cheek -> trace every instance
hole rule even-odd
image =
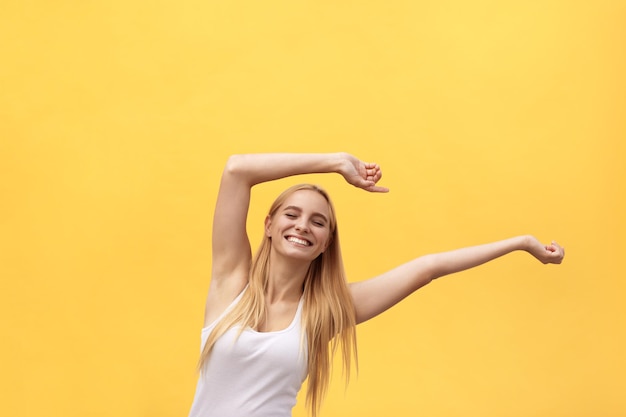
[[[332,241],[332,235],[331,237],[330,233],[326,233],[322,241],[324,242],[323,249],[326,250],[330,245]]]

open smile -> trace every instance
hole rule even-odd
[[[291,243],[295,244],[299,246],[311,246],[312,242],[302,238],[294,236],[286,236],[285,239]]]

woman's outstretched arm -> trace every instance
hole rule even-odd
[[[298,154],[277,153],[273,154],[258,154],[234,155],[229,158],[223,171],[213,220],[212,237],[212,275],[205,316],[205,325],[216,318],[246,285],[252,254],[249,240],[246,230],[246,221],[250,200],[251,188],[257,184],[299,174],[322,173],[339,173],[352,185],[373,192],[384,192],[388,189],[376,185],[382,175],[380,168],[377,164],[363,162],[348,153],[316,154]]]
[[[421,287],[440,277],[472,268],[518,250],[526,251],[544,264],[551,263],[560,264],[564,256],[564,249],[555,242],[545,246],[532,236],[519,236],[513,238],[491,243],[434,254],[426,255],[415,259],[372,279],[354,283],[350,286],[356,307],[357,323],[361,323],[374,317],[391,307]]]

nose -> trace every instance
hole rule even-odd
[[[308,233],[309,230],[308,227],[305,222],[298,222],[295,226],[295,230],[299,232],[304,232]]]

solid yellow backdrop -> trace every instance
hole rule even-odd
[[[626,416],[626,385],[624,279],[625,190],[626,30],[623,1],[574,2],[558,0],[504,3],[496,1],[391,2],[147,2],[118,0],[109,2],[5,1],[0,16],[2,64],[0,68],[0,321],[3,328],[0,414],[4,416],[80,416],[151,417],[186,416],[192,400],[204,300],[209,281],[211,217],[221,169],[229,153],[347,151],[382,164],[388,195],[371,195],[352,188],[333,175],[289,179],[254,188],[249,231],[254,244],[260,239],[265,211],[278,192],[294,182],[313,181],[329,189],[337,206],[346,266],[351,280],[365,279],[419,255],[531,232],[546,242],[556,238],[568,251],[563,266],[543,266],[524,254],[514,254],[478,269],[433,283],[395,308],[359,328],[360,372],[346,391],[338,374],[322,411],[322,416]],[[296,417],[307,415],[302,401],[293,412]]]

